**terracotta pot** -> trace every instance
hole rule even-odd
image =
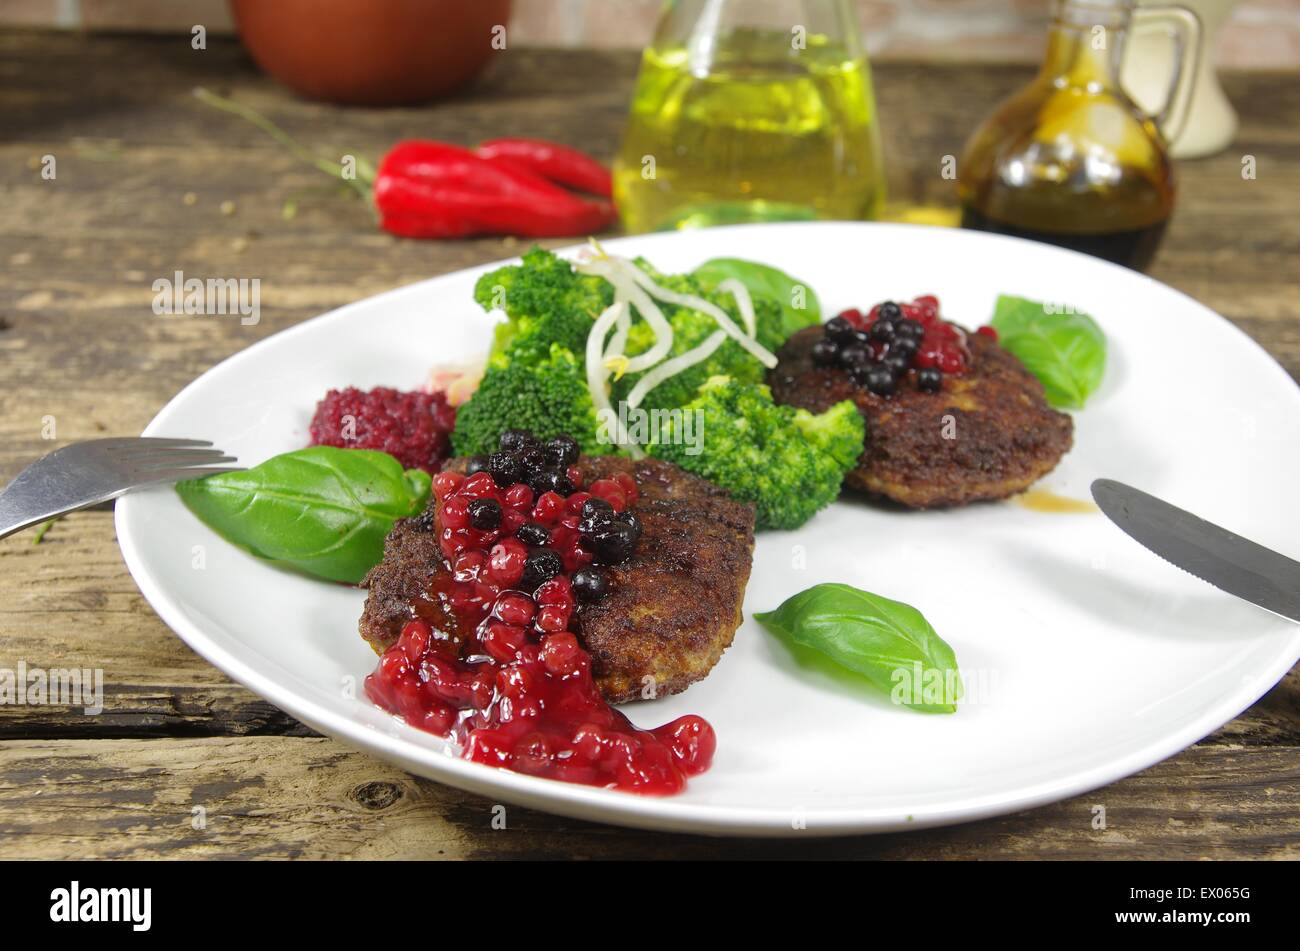
[[[493,50],[494,33],[500,36],[510,14],[511,0],[258,0],[231,0],[232,12],[245,47],[262,69],[304,96],[338,103],[361,105],[392,105],[416,103],[449,93],[472,79],[484,66]]]

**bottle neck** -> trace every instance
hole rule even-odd
[[[1111,87],[1118,86],[1122,59],[1133,9],[1132,0],[1058,0],[1054,5],[1054,17],[1049,30],[1047,50],[1040,76],[1060,84]]]

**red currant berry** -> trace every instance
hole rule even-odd
[[[457,495],[447,500],[441,510],[441,520],[444,527],[453,530],[465,529],[469,524],[468,505],[470,500],[462,496]]]
[[[532,513],[532,520],[547,525],[552,524],[564,510],[564,498],[557,493],[552,491],[546,491],[538,499]]]
[[[432,480],[433,490],[438,498],[444,498],[456,491],[464,481],[464,476],[460,473],[448,471],[441,471]]]
[[[627,507],[627,498],[625,490],[619,483],[611,479],[598,479],[591,484],[590,489],[592,495],[605,499],[619,513]]]
[[[567,607],[555,605],[542,607],[537,613],[535,623],[538,629],[544,633],[553,633],[565,630],[568,626],[571,612]]]
[[[696,775],[709,769],[716,749],[716,735],[711,725],[697,715],[685,715],[651,732],[669,748],[678,767],[688,775]]]
[[[531,598],[519,592],[506,592],[497,599],[493,610],[497,618],[510,625],[523,626],[532,621],[536,613],[536,606]]]
[[[457,555],[452,564],[453,578],[459,582],[469,582],[477,579],[487,563],[487,556],[480,550],[469,550]]]
[[[527,512],[532,506],[534,498],[533,490],[526,483],[516,483],[508,488],[503,494],[503,501],[507,507]]]
[[[503,587],[513,586],[520,580],[528,553],[527,547],[516,538],[504,538],[493,546],[489,555],[487,572],[489,577]]]
[[[561,575],[550,579],[538,587],[535,593],[537,604],[543,606],[552,606],[556,605],[572,607],[573,602],[570,579]]]
[[[515,534],[526,522],[526,514],[513,508],[508,508],[503,511],[501,521],[500,530],[500,535],[504,536]]]
[[[460,487],[458,495],[466,498],[467,500],[495,495],[496,491],[496,484],[491,475],[484,470],[468,477]]]
[[[396,646],[412,664],[417,664],[422,656],[426,653],[432,632],[430,627],[426,622],[416,619],[408,622],[403,628]]]
[[[489,622],[481,638],[483,646],[488,655],[503,663],[514,659],[517,650],[526,643],[527,635],[524,628],[500,622]]]
[[[624,491],[628,506],[634,505],[639,497],[639,490],[635,480],[629,473],[621,472],[614,475],[613,479]]]
[[[541,661],[546,670],[553,675],[564,676],[573,672],[577,668],[575,664],[582,652],[575,636],[568,631],[561,631],[544,638],[541,654]]]
[[[583,491],[576,491],[567,497],[565,505],[565,513],[580,513],[585,502],[591,497],[590,493]]]

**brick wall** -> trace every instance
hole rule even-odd
[[[871,54],[878,59],[898,58],[1035,61],[1040,54],[1048,0],[855,0]],[[179,31],[201,22],[212,33],[230,32],[233,26],[225,0],[4,0],[0,5],[0,26],[102,30]],[[660,0],[516,0],[510,40],[518,45],[640,47],[647,41],[661,5]],[[1300,0],[1240,0],[1220,39],[1217,58],[1225,66],[1250,69],[1300,69]]]

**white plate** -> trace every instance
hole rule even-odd
[[[709,677],[681,695],[627,709],[644,726],[696,711],[714,724],[720,741],[714,767],[676,798],[650,798],[529,777],[462,761],[442,742],[377,711],[353,690],[377,660],[355,631],[364,594],[270,568],[218,539],[166,489],[128,496],[117,505],[116,525],[126,564],[149,602],[192,648],[237,680],[306,723],[419,774],[493,798],[581,818],[663,829],[770,835],[830,834],[930,826],[1018,810],[1096,788],[1172,755],[1238,714],[1278,681],[1300,656],[1300,628],[1206,585],[1148,553],[1098,514],[1046,515],[1009,502],[946,512],[904,513],[853,502],[836,503],[797,532],[761,534],[736,642]],[[964,231],[896,225],[825,223],[737,227],[608,241],[617,254],[644,254],[661,270],[686,270],[715,255],[768,261],[811,283],[827,311],[934,292],[946,316],[971,326],[986,322],[999,292],[1076,305],[1097,317],[1110,340],[1110,364],[1102,387],[1076,419],[1075,447],[1043,486],[1082,500],[1095,476],[1122,479],[1284,552],[1300,537],[1294,479],[1300,468],[1300,389],[1256,344],[1206,307],[1138,273],[1053,247]],[[304,445],[314,404],[329,386],[418,388],[432,363],[481,356],[493,322],[470,299],[480,268],[432,279],[349,305],[260,342],[199,377],[161,411],[145,434],[208,438],[249,464]],[[845,581],[918,606],[956,651],[971,701],[950,717],[897,708],[851,678],[802,665],[749,617],[816,582]]]

